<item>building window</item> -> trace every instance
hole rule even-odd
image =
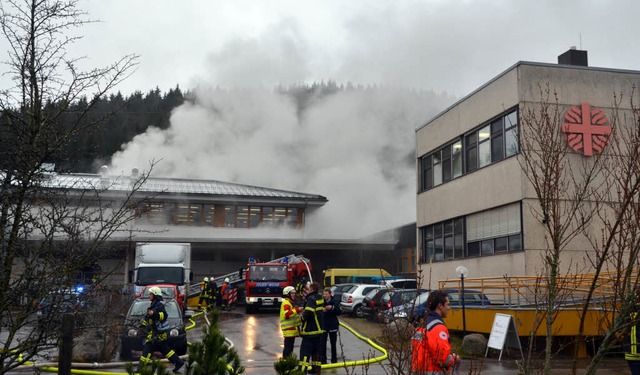
[[[200,226],[202,225],[202,205],[186,203],[178,203],[176,206],[176,214],[174,222],[177,225]]]
[[[491,164],[491,154],[490,131],[490,126],[486,126],[478,131],[478,165],[480,168]]]
[[[433,186],[437,186],[441,184],[443,182],[443,178],[442,171],[443,170],[442,165],[441,150],[438,150],[432,155],[433,159]]]
[[[518,142],[518,113],[515,109],[494,119],[475,130],[465,135],[455,142],[444,146],[419,159],[421,175],[420,184],[420,191],[426,190],[486,166],[518,153],[519,149]]]
[[[420,228],[421,242],[421,263],[453,260],[457,259],[491,255],[522,250],[521,235],[521,213],[520,202],[458,218],[437,223]]]
[[[225,226],[228,227],[235,227],[236,225],[236,206],[225,206]]]
[[[451,260],[463,258],[464,243],[463,238],[464,233],[463,228],[463,218],[452,219],[421,228],[422,240],[422,249],[421,258],[423,262]]]
[[[514,155],[519,152],[518,139],[518,120],[517,111],[514,110],[506,116],[504,121],[505,145],[505,156],[508,157]]]
[[[203,219],[204,225],[209,226],[214,226],[215,224],[215,206],[213,205],[206,204],[204,205],[203,206]]]
[[[459,142],[454,143],[452,147],[452,160],[453,178],[461,176],[463,172],[463,168],[462,145],[462,141],[457,141]]]

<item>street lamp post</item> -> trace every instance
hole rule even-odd
[[[464,266],[459,266],[456,268],[456,272],[459,277],[460,277],[461,281],[460,300],[461,298],[462,304],[462,310],[463,330],[463,336],[466,336],[466,322],[465,307],[464,284],[464,278],[469,274],[469,270]]]

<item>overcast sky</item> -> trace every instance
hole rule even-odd
[[[541,0],[531,1],[379,0],[297,0],[171,1],[111,0],[105,1],[83,0],[92,17],[104,21],[82,29],[86,37],[76,46],[97,65],[102,65],[124,54],[135,53],[141,56],[139,71],[120,87],[125,92],[160,87],[163,91],[178,84],[185,88],[193,87],[202,79],[223,86],[263,84],[268,87],[281,83],[332,79],[340,82],[369,83],[395,83],[413,87],[447,92],[462,96],[520,60],[555,63],[558,55],[572,46],[589,50],[589,65],[640,70],[640,23],[636,20],[640,11],[640,0]]]
[[[449,0],[290,0],[177,1],[173,0],[81,0],[81,6],[89,11],[91,18],[103,21],[80,29],[84,36],[70,53],[89,57],[83,63],[88,67],[104,66],[127,54],[140,54],[140,68],[118,88],[126,95],[136,90],[146,92],[158,86],[164,93],[177,84],[184,90],[195,90],[198,99],[173,110],[170,128],[163,131],[153,128],[126,144],[113,158],[112,173],[127,173],[134,167],[145,168],[151,159],[160,161],[153,173],[161,176],[219,180],[325,195],[330,201],[313,217],[308,217],[304,236],[357,237],[415,221],[416,179],[415,129],[450,104],[480,86],[520,60],[557,63],[557,56],[572,47],[588,50],[589,66],[640,70],[640,0],[544,0],[461,1]],[[301,114],[289,98],[273,93],[274,85],[321,81],[383,86],[376,90],[345,92],[314,101]]]

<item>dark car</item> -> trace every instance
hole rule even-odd
[[[406,319],[413,322],[418,320],[424,317],[427,311],[427,301],[429,296],[429,292],[426,292],[419,295],[413,300],[406,304],[404,304],[393,311],[393,313],[389,312],[387,315],[387,321],[394,320],[399,318]],[[490,304],[490,300],[481,292],[476,290],[464,290],[465,300],[465,306],[487,306]],[[458,308],[462,306],[462,302],[460,298],[460,292],[456,289],[445,290],[449,296],[450,306],[454,308]]]
[[[143,346],[143,342],[148,332],[147,328],[143,328],[141,324],[150,304],[149,299],[137,299],[132,302],[126,317],[121,339],[120,358],[126,360],[140,356]],[[168,345],[179,355],[184,355],[187,351],[187,337],[182,312],[176,300],[169,300],[164,302],[168,317],[169,328],[168,335]]]
[[[372,299],[369,303],[369,307],[362,309],[363,314],[372,320],[383,322],[387,320],[388,315],[387,311],[396,309],[400,306],[407,303],[415,298],[419,294],[427,290],[421,289],[381,289]]]
[[[395,310],[387,310],[385,320],[390,321],[397,319],[406,319],[412,322],[418,320],[424,316],[427,310],[427,303],[429,295],[429,290],[419,294],[412,300],[407,303],[397,307]]]
[[[475,290],[470,290],[464,289],[464,302],[465,306],[487,306],[491,304],[491,302],[481,291]],[[444,290],[449,294],[450,307],[462,307],[462,301],[460,298],[460,290],[456,289],[448,289]]]
[[[38,302],[37,311],[37,316],[39,324],[44,325],[52,325],[59,324],[62,320],[62,315],[69,313],[76,315],[76,324],[82,324],[82,313],[86,308],[86,303],[84,294],[75,289],[67,288],[54,291],[47,295]]]

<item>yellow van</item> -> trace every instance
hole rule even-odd
[[[362,279],[357,276],[372,277],[388,277],[392,275],[385,270],[380,268],[332,268],[323,271],[324,277],[324,286],[329,287],[338,284],[354,282],[354,279]]]

